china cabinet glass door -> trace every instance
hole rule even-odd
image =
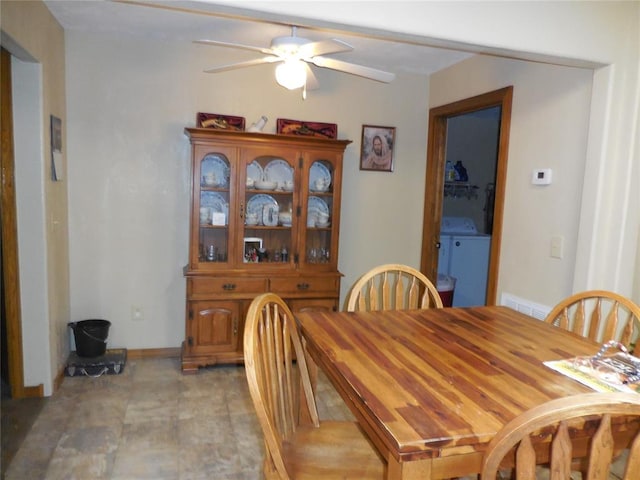
[[[333,256],[335,249],[335,242],[333,241],[334,221],[337,217],[337,213],[334,209],[334,192],[336,188],[336,170],[331,159],[317,154],[309,156],[308,167],[303,174],[307,185],[306,194],[306,206],[304,230],[305,234],[303,260],[307,266],[327,266],[335,263]]]
[[[243,153],[240,176],[243,190],[241,205],[243,224],[242,247],[239,260],[249,268],[253,265],[269,266],[274,268],[289,267],[293,260],[292,250],[295,229],[298,221],[295,208],[299,181],[297,177],[295,165],[296,157],[295,153],[281,149],[276,157],[271,153],[257,149],[246,149]]]
[[[194,216],[198,216],[192,220],[198,224],[198,228],[194,230],[198,236],[197,240],[198,250],[194,254],[198,257],[192,260],[202,268],[214,268],[220,264],[225,264],[228,260],[229,247],[230,243],[229,232],[230,210],[229,212],[232,176],[232,165],[226,151],[202,151],[197,164],[197,174],[194,178]]]

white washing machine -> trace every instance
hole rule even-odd
[[[485,305],[491,240],[491,235],[479,234],[473,220],[467,217],[442,217],[441,230],[438,269],[438,273],[453,276],[456,280],[452,306],[459,307]]]

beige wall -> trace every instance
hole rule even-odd
[[[23,311],[30,312],[28,304],[43,295],[45,303],[44,314],[46,318],[23,316],[23,338],[25,382],[27,386],[44,384],[46,395],[51,393],[52,379],[63,367],[68,357],[68,340],[66,324],[69,320],[69,259],[67,217],[67,180],[53,183],[50,179],[50,114],[63,119],[63,153],[66,154],[65,123],[66,113],[64,31],[41,2],[25,2],[3,1],[1,7],[1,25],[3,36],[3,44],[12,54],[26,62],[40,63],[41,93],[40,127],[34,130],[43,136],[34,139],[41,142],[40,158],[16,158],[16,162],[40,162],[40,173],[27,183],[17,183],[18,195],[18,221],[23,222],[32,218],[40,219],[43,223],[45,254],[41,256],[46,264],[42,270],[44,278],[39,278],[39,287],[31,283],[21,283]],[[37,212],[21,209],[20,196],[26,192],[40,199]],[[21,268],[27,275],[31,268],[22,261],[29,252],[21,252]],[[26,141],[33,143],[33,136]],[[15,149],[20,152],[20,144]],[[25,167],[18,165],[17,170]],[[19,231],[19,237],[24,233]]]
[[[587,137],[593,70],[558,66],[486,56],[476,56],[432,75],[430,85],[430,107],[438,106],[510,85],[514,86],[503,229],[498,288],[498,302],[503,291],[551,307],[571,292],[575,263]],[[535,186],[531,184],[531,174],[535,168],[551,168],[553,172],[551,186]],[[564,237],[564,258],[550,258],[550,240],[555,234]]]
[[[69,32],[67,36],[69,102],[68,106],[72,314],[74,318],[106,318],[112,321],[111,345],[132,348],[178,347],[183,337],[185,281],[181,270],[187,262],[189,190],[189,145],[183,129],[194,124],[197,111],[244,116],[249,124],[264,114],[269,120],[264,131],[274,133],[277,117],[338,123],[338,138],[353,140],[345,154],[339,268],[344,274],[342,295],[361,273],[381,262],[401,262],[418,266],[425,168],[428,78],[402,75],[390,85],[325,70],[317,71],[320,89],[309,92],[307,100],[302,100],[300,91],[287,91],[275,83],[272,64],[213,76],[201,72],[204,66],[232,61],[233,50],[183,43],[155,41]],[[363,123],[397,127],[394,173],[359,171],[360,136]],[[131,320],[131,305],[143,307],[144,321]],[[153,57],[152,63],[140,60]]]

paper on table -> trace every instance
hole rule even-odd
[[[543,363],[548,367],[577,381],[599,392],[623,392],[640,393],[640,384],[619,384],[607,382],[583,370],[579,369],[574,366],[574,359],[568,359],[566,360],[548,361]]]
[[[640,359],[629,354],[627,349],[622,343],[615,341],[609,341],[603,345],[596,355],[590,356],[582,356],[561,360],[543,362],[546,366],[600,392],[614,392],[619,391],[640,393]],[[620,350],[612,354],[607,352],[612,349]]]

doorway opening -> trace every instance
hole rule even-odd
[[[421,271],[431,279],[436,280],[438,272],[438,264],[441,253],[441,226],[443,214],[445,194],[467,196],[481,195],[483,208],[482,217],[476,212],[471,216],[477,216],[483,233],[488,231],[490,235],[486,281],[486,295],[483,304],[494,305],[496,300],[506,176],[513,86],[430,109],[429,122],[426,184],[424,204],[423,231],[421,257]],[[448,151],[455,151],[456,146],[448,143],[448,129],[452,127],[455,118],[470,114],[479,115],[490,114],[498,109],[497,117],[499,121],[498,131],[495,139],[497,143],[494,182],[483,181],[485,185],[476,185],[468,178],[466,182],[452,174],[449,167],[449,181],[446,181],[447,169]]]

